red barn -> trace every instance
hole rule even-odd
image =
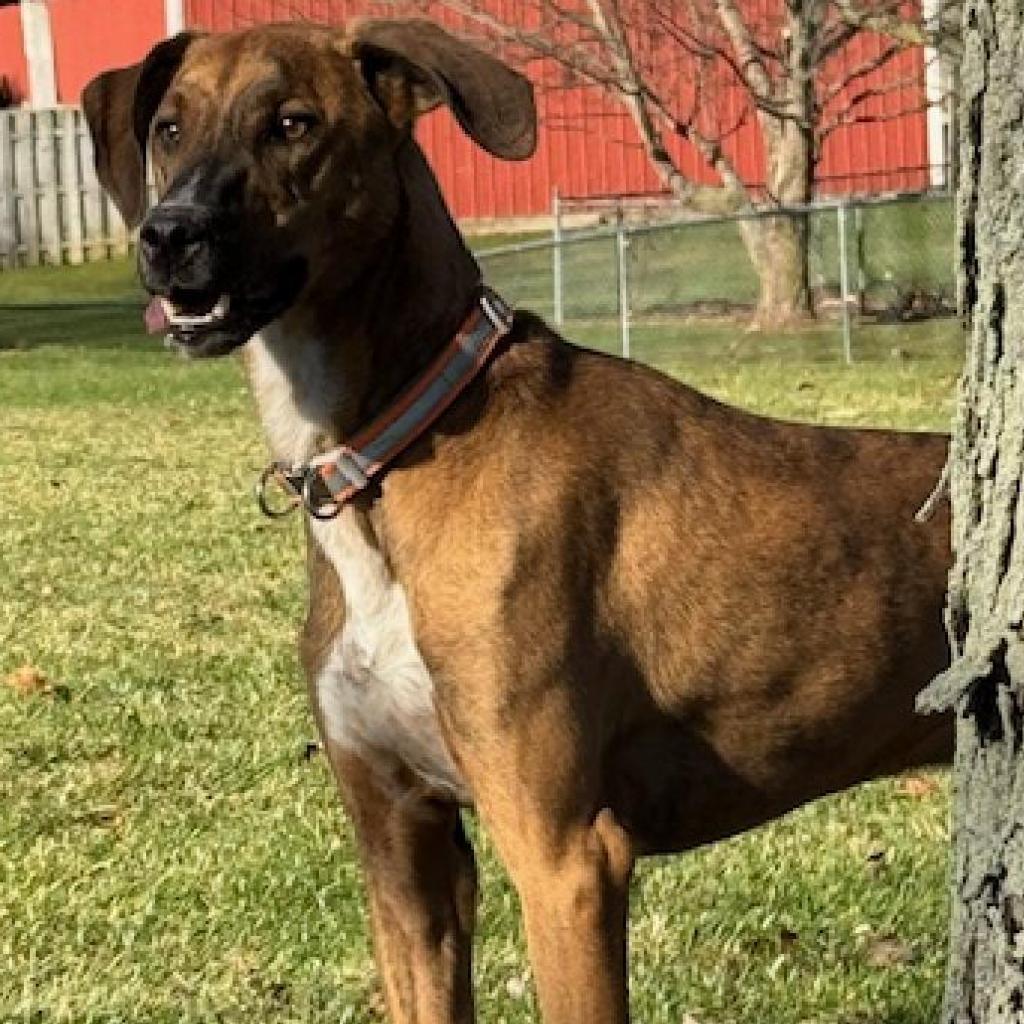
[[[590,89],[563,86],[559,69],[547,62],[536,62],[529,73],[539,85],[540,139],[536,157],[522,164],[506,164],[489,157],[471,145],[444,110],[424,118],[418,133],[456,215],[467,220],[529,216],[549,212],[553,193],[576,197],[657,191],[661,185],[637,140],[631,120],[618,105]],[[82,87],[98,70],[138,60],[155,41],[184,27],[224,30],[269,20],[302,18],[339,23],[355,15],[375,11],[375,0],[103,0],[21,0],[20,4],[0,7],[0,72],[28,102],[39,106],[78,103]],[[925,73],[922,50],[907,50],[868,75],[858,74],[856,88],[872,90],[873,96],[859,110],[870,119],[838,128],[826,141],[818,169],[819,192],[834,193],[919,190],[940,182],[944,163],[942,111],[924,111]],[[738,118],[740,125],[724,143],[742,178],[756,185],[763,176],[761,139],[752,118]],[[882,52],[883,41],[864,32],[842,51],[840,72],[865,67]],[[699,181],[714,182],[714,176],[688,143],[672,140],[674,153],[687,174]],[[520,0],[494,0],[507,15]],[[743,102],[742,97],[725,95],[718,101],[728,107]],[[767,10],[773,0],[746,0]],[[444,11],[440,19],[452,22],[452,16]]]

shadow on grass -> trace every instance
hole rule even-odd
[[[83,302],[48,306],[0,305],[0,350],[29,350],[51,345],[88,347],[95,349],[123,349],[145,339],[142,302],[94,303]]]
[[[902,1007],[891,1007],[884,1012],[884,1016],[871,1020],[871,1024],[933,1024],[939,1017],[939,1006],[928,1007],[928,1006],[915,1005]]]

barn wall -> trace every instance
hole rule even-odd
[[[591,90],[565,86],[561,70],[547,62],[535,62],[529,72],[537,84],[541,131],[536,157],[522,164],[506,164],[483,153],[470,143],[445,110],[424,118],[417,131],[455,213],[462,218],[487,219],[548,212],[555,188],[565,197],[657,191],[660,182],[645,158],[629,118],[618,105]],[[926,117],[920,108],[923,54],[917,49],[901,55],[883,69],[857,79],[856,88],[872,95],[857,111],[862,122],[839,128],[826,142],[819,170],[819,191],[831,194],[917,189],[928,186]],[[83,84],[99,70],[139,59],[164,33],[164,0],[47,0],[52,19],[59,99],[77,103]],[[220,30],[297,17],[340,23],[363,13],[387,15],[395,9],[369,0],[183,0],[185,22],[192,27]],[[757,185],[763,176],[760,137],[752,118],[743,119],[744,96],[734,88],[720,98],[720,122],[739,126],[724,143],[745,181]],[[0,9],[0,70],[22,83],[25,75],[17,8]],[[881,51],[881,39],[864,34],[847,47],[824,72],[837,79],[845,70],[863,66]],[[696,180],[711,184],[716,178],[689,144],[673,138],[669,144],[685,173]],[[456,29],[460,19],[435,7],[430,12]],[[488,0],[509,13],[519,0]],[[847,102],[849,89],[833,103],[833,113]],[[769,9],[777,0],[747,0]]]
[[[537,86],[541,133],[536,157],[522,165],[504,164],[475,149],[444,110],[423,120],[418,133],[456,215],[470,219],[539,213],[549,210],[554,189],[567,196],[603,195],[657,190],[660,182],[646,160],[629,117],[616,104],[591,90],[564,87],[559,68],[539,61],[529,71]],[[819,170],[820,192],[828,194],[922,189],[928,185],[926,119],[920,107],[924,62],[920,50],[904,53],[881,70],[859,78],[854,88],[839,94],[831,110],[844,109],[853,90],[878,93],[856,109],[862,121],[839,128],[826,142]],[[297,17],[340,23],[357,14],[387,14],[395,9],[364,0],[184,0],[187,23],[218,30]],[[742,124],[724,144],[746,182],[758,184],[764,175],[761,139],[752,118],[742,121],[743,95],[736,89],[722,97],[722,122]],[[876,58],[884,44],[879,38],[865,33],[835,59],[825,73],[837,77]],[[717,179],[690,145],[673,138],[669,145],[687,175],[710,184]],[[460,19],[436,5],[429,13],[457,29]],[[494,0],[500,11],[512,12],[516,0]],[[768,8],[773,0],[751,0]]]
[[[163,0],[86,0],[47,0],[50,13],[56,64],[58,97],[63,103],[78,103],[84,86],[94,75],[103,70],[137,61],[165,34],[165,20]]]
[[[28,96],[28,73],[21,31],[20,13],[17,7],[0,7],[0,77],[6,77],[15,88],[19,96]]]
[[[927,120],[924,108],[924,52],[920,47],[899,53],[882,69],[857,80],[842,92],[825,112],[826,118],[849,108],[852,96],[862,93],[872,94],[852,110],[860,121],[840,128],[826,140],[819,169],[820,191],[833,194],[918,190],[929,186]],[[863,33],[851,41],[826,72],[838,79],[878,58],[886,44],[878,35]]]

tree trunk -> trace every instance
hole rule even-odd
[[[765,185],[770,202],[785,207],[805,207],[812,201],[816,151],[813,130],[815,105],[813,49],[823,15],[823,0],[786,3],[787,72],[781,92],[774,98],[778,111],[764,105],[757,113],[766,155]],[[808,250],[809,235],[807,214],[763,218],[742,223],[741,231],[759,280],[759,297],[751,329],[781,328],[813,316],[809,283]]]
[[[812,315],[808,271],[808,236],[806,216],[778,216],[740,221],[741,234],[759,281],[758,302],[751,325],[752,330],[769,329],[788,326],[806,320]]]
[[[943,1017],[945,1024],[1006,1024],[1024,1021],[1024,596],[1024,345],[1024,152],[1021,147],[1021,122],[1024,111],[1024,11],[1019,0],[967,0],[964,15],[963,95],[961,102],[958,213],[960,303],[971,329],[950,457],[950,481],[956,561],[950,577],[947,618],[954,663],[920,697],[924,710],[956,709],[957,743],[953,821],[955,847],[952,884],[952,934]]]

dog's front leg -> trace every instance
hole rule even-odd
[[[398,797],[381,785],[372,764],[329,743],[327,749],[347,810],[354,824],[370,905],[375,953],[391,1024],[470,1024],[474,1017],[471,984],[471,946],[476,907],[476,864],[456,806],[429,801],[410,794]]]
[[[520,896],[530,957],[544,1024],[625,1024],[628,1020],[627,968],[626,950],[629,884],[635,861],[631,840],[607,807],[592,813],[593,804],[577,786],[589,773],[564,750],[550,751],[535,743],[528,762],[517,756],[522,790],[484,793],[478,807]],[[525,764],[542,765],[562,764],[564,771],[544,773],[531,781],[531,771],[521,768]],[[504,780],[516,777],[492,764],[493,779]]]
[[[596,822],[572,838],[564,850],[528,853],[516,875],[523,908],[527,939],[545,1024],[624,1024],[628,1018],[626,938],[631,861],[624,861],[617,825],[603,811]]]

